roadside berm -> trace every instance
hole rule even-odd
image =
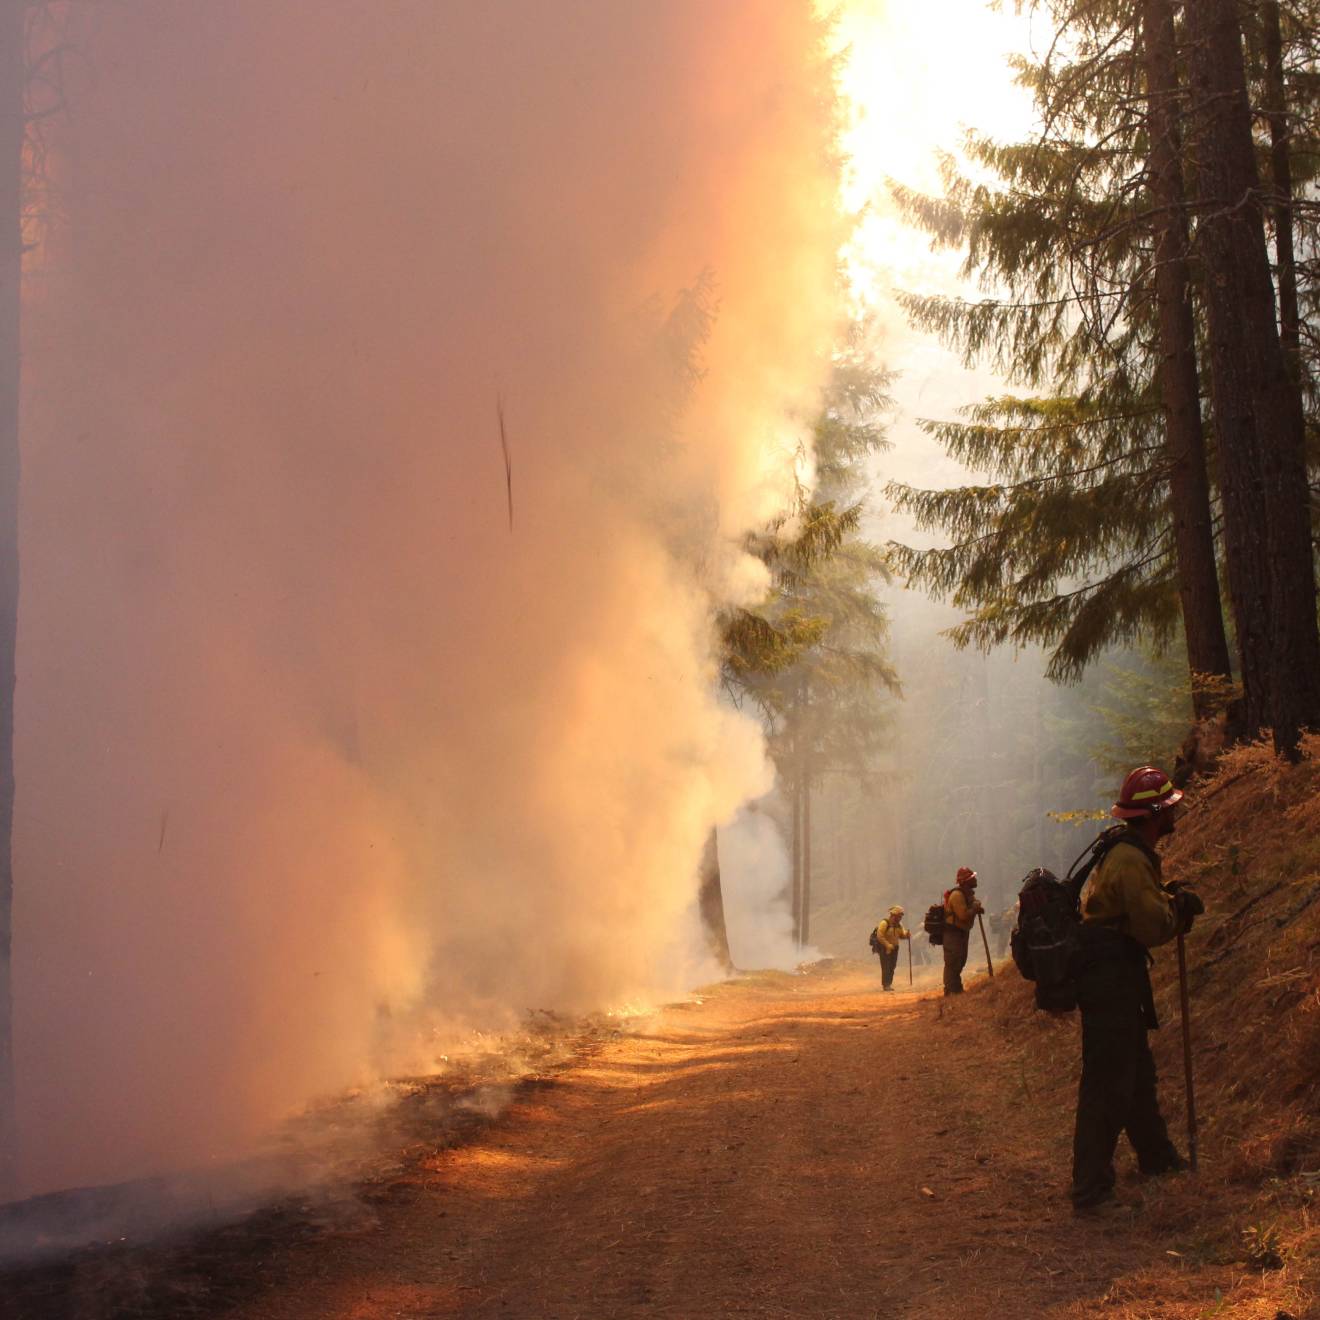
[[[1282,766],[1260,747],[1231,753],[1214,780],[1194,787],[1165,874],[1198,885],[1209,910],[1188,939],[1201,1172],[1141,1182],[1126,1148],[1120,1150],[1120,1210],[1095,1219],[1073,1217],[1066,1194],[1079,1047],[1076,1015],[1054,1019],[1033,1010],[1031,989],[1008,962],[972,977],[967,995],[946,1001],[924,968],[914,989],[881,996],[874,966],[826,960],[793,973],[748,973],[585,1044],[573,1061],[516,1089],[509,1108],[454,1140],[417,1134],[392,1171],[351,1190],[356,1211],[282,1227],[269,1215],[154,1248],[121,1243],[0,1281],[0,1315],[50,1320],[219,1316],[256,1320],[382,1320],[386,1317],[937,1317],[1231,1317],[1308,1320],[1320,1314],[1320,765]],[[1164,1108],[1176,1143],[1185,1146],[1176,959],[1161,948],[1155,974],[1162,1029],[1154,1035]]]

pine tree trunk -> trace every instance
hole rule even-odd
[[[1150,151],[1149,178],[1155,221],[1155,279],[1161,361],[1160,380],[1170,464],[1170,507],[1173,520],[1180,595],[1196,718],[1211,714],[1200,675],[1228,679],[1232,676],[1217,571],[1190,288],[1186,204],[1183,174],[1174,20],[1171,0],[1143,0],[1143,54],[1146,73]]]
[[[22,249],[22,155],[24,131],[24,0],[0,0],[0,222],[4,229],[0,241],[0,1198],[13,1191],[16,1176],[17,1150],[14,1099],[12,986],[11,967],[13,894],[12,843],[14,788],[13,738],[18,588],[18,524],[20,309]]]
[[[801,733],[799,776],[801,798],[800,897],[800,913],[798,921],[799,947],[809,944],[812,870],[812,787],[813,761],[812,754],[814,734],[811,721],[811,703],[809,683],[805,677],[801,681],[799,725]]]
[[[836,884],[843,884],[846,873],[841,817],[831,798],[827,795],[820,814],[824,816],[821,832],[826,842],[827,860],[827,867],[836,879]]]
[[[796,772],[790,788],[791,812],[791,868],[792,872],[791,889],[792,932],[795,947],[801,947],[801,884],[802,876],[801,855],[802,833],[802,797],[800,776]]]
[[[729,946],[722,889],[717,830],[712,827],[705,846],[701,864],[699,888],[699,906],[704,934],[709,950],[726,971],[733,971],[733,966]]]
[[[1295,381],[1301,380],[1300,343],[1300,317],[1298,299],[1293,218],[1293,189],[1291,163],[1291,137],[1283,63],[1282,33],[1278,0],[1262,0],[1259,11],[1263,32],[1265,72],[1266,112],[1270,132],[1272,181],[1275,195],[1272,210],[1275,232],[1280,340],[1288,367]]]
[[[802,845],[801,850],[802,868],[801,891],[800,946],[807,946],[810,941],[811,888],[812,882],[812,791],[808,765],[808,773],[804,773],[802,784],[803,804]]]
[[[1224,522],[1224,545],[1239,646],[1248,734],[1272,723],[1276,749],[1295,757],[1300,729],[1320,725],[1320,653],[1301,401],[1280,347],[1247,95],[1240,26],[1235,0],[1197,0],[1185,9],[1196,131],[1192,141],[1198,186],[1198,247],[1203,269]]]
[[[1042,707],[1044,698],[1043,689],[1037,686],[1033,702],[1033,795],[1035,807],[1035,836],[1034,840],[1036,865],[1045,865],[1045,824],[1048,808],[1045,801],[1044,774],[1044,750],[1045,736],[1043,724]]]

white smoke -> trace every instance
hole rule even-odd
[[[815,950],[799,948],[795,943],[789,894],[791,863],[779,827],[770,816],[751,803],[719,832],[721,875],[731,955],[736,966],[747,969],[771,968],[790,971],[818,956]]]
[[[668,993],[695,975],[692,894],[705,832],[770,784],[758,729],[716,702],[711,610],[764,582],[739,540],[784,503],[836,327],[837,177],[830,149],[832,85],[809,0],[464,2],[344,0],[310,8],[293,0],[133,0],[92,7],[51,147],[64,221],[29,281],[25,375],[15,963],[22,1176],[29,1192],[226,1158],[311,1098],[395,1068],[426,1066],[451,1033],[506,1026],[529,1008],[583,1009]],[[511,522],[496,408],[502,406],[512,466]]]

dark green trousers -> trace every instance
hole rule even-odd
[[[963,992],[962,973],[968,958],[970,932],[959,929],[950,924],[945,925],[943,937],[943,953],[944,963],[943,986],[945,995],[959,994]]]
[[[1092,1205],[1107,1198],[1115,1183],[1114,1157],[1120,1134],[1127,1133],[1143,1173],[1161,1173],[1177,1164],[1179,1156],[1172,1145],[1158,1104],[1156,1068],[1147,1037],[1151,1025],[1148,974],[1145,964],[1132,959],[1098,961],[1084,967],[1076,980],[1082,1027],[1082,1067],[1075,1124],[1071,1197],[1077,1207]]]
[[[882,971],[882,985],[884,989],[891,989],[899,956],[899,950],[888,951],[883,948],[878,952]]]

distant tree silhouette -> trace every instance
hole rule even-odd
[[[774,590],[761,608],[729,611],[723,620],[724,684],[736,702],[751,701],[766,725],[770,751],[788,802],[794,934],[799,945],[810,941],[813,791],[829,773],[863,774],[887,737],[888,698],[900,689],[887,654],[888,617],[875,588],[887,575],[884,555],[860,534],[866,494],[866,461],[886,443],[880,418],[887,409],[889,377],[870,363],[862,350],[841,354],[813,435],[814,485],[803,492],[792,514],[749,543],[770,569]]]

